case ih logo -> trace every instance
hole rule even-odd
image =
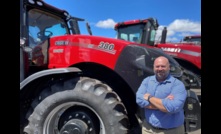
[[[65,41],[67,40],[63,41],[57,41],[56,40],[55,45],[68,45],[69,43],[69,41]]]
[[[164,51],[171,52],[178,52],[178,53],[182,50],[179,48],[162,48],[164,47],[160,48]]]

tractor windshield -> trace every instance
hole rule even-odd
[[[50,13],[35,9],[33,9],[28,12],[29,20],[29,41],[30,47],[33,47],[43,42],[50,37],[61,35],[64,35],[69,33],[68,29],[65,22],[60,18]]]
[[[117,33],[117,39],[120,39],[132,42],[135,42],[141,44],[145,44],[154,45],[156,32],[156,26],[152,23],[148,23],[144,22],[141,23],[129,24],[121,25],[115,28],[115,29]]]
[[[120,39],[133,42],[141,43],[142,31],[143,33],[142,29],[143,30],[145,25],[143,24],[139,24],[135,25],[123,26],[117,29],[117,38]]]

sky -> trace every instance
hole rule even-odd
[[[86,27],[86,23],[87,21],[90,25],[93,35],[114,38],[116,37],[116,31],[114,30],[114,26],[116,23],[131,20],[141,19],[145,19],[150,17],[155,18],[158,20],[159,25],[156,37],[156,40],[160,35],[163,27],[167,27],[167,42],[179,42],[184,36],[189,35],[197,35],[201,34],[201,0],[44,0],[45,2],[58,8],[63,9],[69,12],[71,16],[77,17],[85,19],[84,23],[80,25],[81,30],[81,34],[88,34]]]

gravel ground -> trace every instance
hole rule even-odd
[[[201,134],[201,129],[199,129],[199,130],[188,133],[189,134]]]

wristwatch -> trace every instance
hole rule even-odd
[[[154,96],[150,95],[149,95],[147,100],[149,103],[150,101],[149,102],[150,99],[151,98]]]

